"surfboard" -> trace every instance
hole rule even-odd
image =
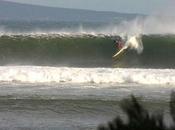
[[[114,56],[113,54],[113,58],[117,57],[118,56],[125,51],[128,47],[124,46],[123,48],[118,51]]]

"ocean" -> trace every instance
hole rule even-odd
[[[118,28],[118,23],[80,23],[68,23],[62,22],[56,23],[40,22],[36,23],[24,22],[1,22],[0,29],[0,129],[23,130],[51,130],[95,130],[100,124],[104,124],[111,120],[118,115],[125,117],[119,106],[120,101],[124,98],[128,98],[132,94],[139,98],[151,112],[160,112],[164,111],[166,124],[170,122],[168,117],[169,109],[168,103],[171,91],[175,90],[175,35],[171,33],[163,33],[159,34],[143,33],[141,37],[142,43],[142,52],[138,53],[139,45],[132,47],[116,58],[111,57],[118,51],[114,42],[117,36],[122,36],[122,28]],[[128,34],[131,38],[136,34]]]

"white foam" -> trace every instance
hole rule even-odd
[[[143,45],[141,35],[137,35],[129,37],[125,44],[126,49],[127,48],[134,49],[136,50],[138,54],[142,53],[143,49]]]
[[[171,85],[175,85],[175,70],[173,69],[133,69],[111,68],[79,68],[57,67],[53,67],[21,66],[3,66],[5,67],[0,67],[0,82],[14,82],[18,81],[24,83],[52,83],[50,82],[60,83],[64,82],[65,83],[93,83],[97,84],[104,83],[133,83],[142,84]]]

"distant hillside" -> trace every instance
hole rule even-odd
[[[116,20],[131,19],[139,15],[136,14],[128,14],[112,12],[91,11],[90,10],[70,9],[62,8],[50,7],[40,6],[25,4],[13,3],[15,2],[0,1],[0,20],[19,21],[44,21],[42,20],[49,21],[73,21],[96,22],[104,22]]]

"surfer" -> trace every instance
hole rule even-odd
[[[126,46],[127,42],[124,38],[123,40],[122,37],[118,36],[115,40],[115,41],[118,51],[113,57],[115,57],[122,53],[128,49],[128,48],[127,44]]]
[[[142,38],[141,40],[141,35],[138,35],[130,37],[126,40],[126,42],[120,37],[116,37],[118,38],[114,41],[117,41],[114,43],[117,43],[117,46],[119,50],[113,57],[115,57],[121,54],[127,50],[129,49],[133,49],[137,51],[138,54],[142,53],[143,49]]]
[[[115,43],[117,47],[119,50],[123,48],[124,44],[124,41],[123,40],[120,36],[116,38]]]

